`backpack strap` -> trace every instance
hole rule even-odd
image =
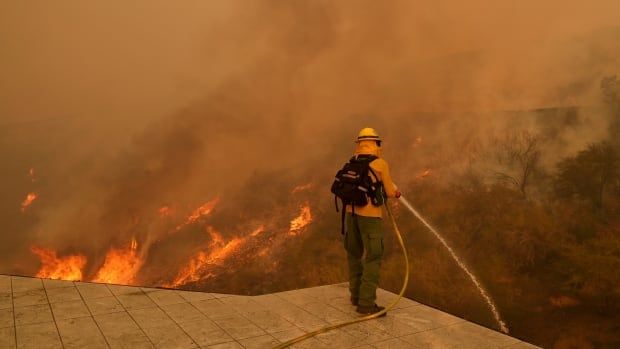
[[[350,159],[350,162],[364,162],[368,169],[372,174],[378,183],[382,183],[377,175],[373,169],[371,168],[370,163],[375,160],[378,159],[378,156],[370,154],[358,154],[356,155]]]
[[[382,181],[370,165],[371,162],[379,158],[378,156],[370,154],[358,154],[351,158],[350,162],[364,162],[367,169],[367,176],[370,177],[368,172],[372,173],[372,175],[377,182],[373,182],[378,186],[383,186]],[[367,192],[372,201],[372,196],[376,196],[376,188],[373,188],[372,178],[371,183],[367,183],[370,185]]]
[[[374,171],[371,167],[369,163],[368,168],[369,170],[377,181],[376,183],[382,183],[382,182]]]
[[[383,182],[382,181],[377,175],[370,165],[369,164],[368,168],[370,172],[371,172],[374,177],[376,181],[377,186],[383,186]],[[384,190],[383,190],[384,192],[386,191]]]

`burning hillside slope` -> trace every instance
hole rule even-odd
[[[251,263],[266,263],[272,266],[277,265],[277,252],[288,240],[297,238],[303,234],[313,219],[310,203],[305,201],[286,217],[273,217],[272,220],[236,235],[219,231],[210,223],[210,216],[217,211],[217,206],[220,199],[216,198],[193,209],[184,219],[176,217],[175,210],[167,206],[163,206],[157,211],[159,220],[168,220],[162,229],[163,233],[143,236],[140,240],[135,237],[123,244],[104,247],[97,253],[105,256],[101,262],[82,254],[57,257],[58,252],[52,249],[33,246],[31,250],[39,259],[41,264],[36,276],[67,280],[84,280],[107,283],[131,285],[135,284],[178,288],[189,284],[204,283],[211,279]],[[165,267],[157,257],[149,258],[151,250],[156,250],[156,255],[172,249],[177,250],[179,258],[167,261]],[[185,243],[189,237],[193,237],[195,243]],[[172,271],[167,274],[161,270]],[[181,242],[180,248],[175,245]]]

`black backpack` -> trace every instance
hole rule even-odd
[[[344,236],[344,225],[346,206],[351,205],[353,215],[355,206],[364,206],[368,204],[369,200],[373,205],[378,206],[382,205],[384,201],[383,189],[378,177],[370,167],[369,163],[378,158],[377,156],[360,154],[353,157],[337,173],[334,181],[331,187],[331,191],[335,196],[336,211],[338,212],[338,197],[342,202],[341,232]],[[373,182],[368,173],[372,173],[377,182]]]

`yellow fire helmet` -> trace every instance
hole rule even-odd
[[[357,143],[361,141],[366,140],[377,141],[380,145],[381,140],[377,132],[372,128],[366,127],[361,130],[358,135],[356,142]]]

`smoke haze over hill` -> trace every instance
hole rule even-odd
[[[361,127],[374,126],[386,140],[384,154],[394,169],[394,179],[404,187],[415,187],[426,169],[443,185],[461,181],[467,168],[490,172],[486,150],[494,140],[503,139],[509,130],[527,130],[548,140],[540,143],[542,168],[552,172],[559,158],[573,155],[589,144],[609,138],[610,114],[605,111],[600,91],[601,78],[620,73],[620,2],[612,0],[586,2],[574,0],[528,1],[509,3],[486,0],[437,2],[429,1],[234,1],[221,2],[187,1],[175,4],[159,1],[44,2],[3,2],[0,7],[0,154],[2,158],[0,260],[4,272],[35,274],[41,261],[30,251],[33,245],[54,249],[60,255],[83,254],[89,258],[83,273],[93,279],[105,263],[111,249],[129,249],[134,238],[145,262],[143,280],[169,283],[191,254],[217,240],[218,235],[190,225],[174,230],[199,206],[220,197],[209,221],[226,238],[248,235],[263,223],[268,234],[256,236],[275,244],[289,243],[270,237],[290,232],[290,221],[303,215],[298,206],[308,204],[312,211],[312,234],[338,233],[328,189],[333,173],[352,152],[354,135]],[[295,186],[314,184],[310,193],[291,194]],[[174,221],[160,218],[164,206],[177,213]],[[39,195],[27,209],[20,207],[29,192]]]

